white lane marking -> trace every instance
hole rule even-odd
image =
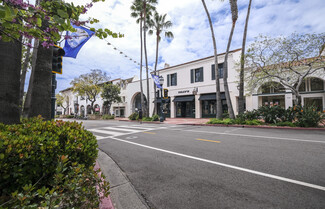
[[[140,127],[128,126],[119,126],[119,127],[131,129],[136,129],[149,130],[153,128],[150,128]]]
[[[124,133],[118,132],[109,131],[103,130],[95,129],[91,129],[88,131],[102,133],[103,134],[107,134],[113,136],[118,136]]]
[[[224,132],[228,133],[231,132],[235,132],[235,131],[243,129],[244,128],[237,128],[233,129],[230,129]]]
[[[309,140],[300,139],[288,138],[276,137],[266,136],[250,135],[240,134],[228,133],[214,132],[204,131],[190,130],[176,129],[172,129],[170,130],[175,130],[191,132],[206,133],[214,134],[225,135],[239,136],[250,137],[260,138],[267,139],[272,139],[283,140],[294,141],[307,142],[320,143],[324,143],[325,145],[325,141]]]
[[[115,130],[120,131],[135,132],[137,131],[135,130],[133,130],[125,128],[121,128],[117,127],[119,128],[113,127],[104,127],[104,129]]]
[[[120,139],[112,137],[108,137],[114,140],[131,144],[158,151],[167,153],[187,158],[199,161],[208,163],[225,167],[250,173],[257,175],[266,177],[278,180],[295,184],[320,190],[325,191],[325,187],[313,184],[300,181],[283,177],[275,175],[265,173],[240,167],[227,164],[214,161],[202,158],[192,156],[175,152],[158,148],[145,145]]]
[[[100,139],[106,138],[106,137],[95,135],[93,136],[95,136],[97,140],[102,140]]]

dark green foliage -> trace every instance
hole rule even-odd
[[[143,117],[142,121],[152,121],[152,118],[150,117]]]
[[[283,126],[296,127],[296,125],[294,123],[287,121],[283,122],[281,122],[274,124],[277,126]]]
[[[248,120],[255,120],[259,119],[260,116],[259,111],[255,110],[251,110],[253,111],[245,111],[244,113],[240,114],[238,114],[237,118],[243,121]]]
[[[259,120],[255,119],[253,120],[246,120],[244,124],[249,125],[260,125],[263,123]]]
[[[97,141],[91,132],[84,129],[80,123],[75,122],[53,121],[43,121],[42,118],[32,118],[34,119],[23,120],[21,124],[13,125],[0,125],[0,205],[10,199],[9,203],[4,207],[13,208],[22,208],[21,206],[31,205],[36,204],[39,208],[43,202],[46,207],[50,204],[65,204],[63,208],[69,208],[87,203],[88,204],[98,203],[98,196],[96,193],[96,184],[101,182],[93,168],[95,162],[97,157]],[[108,194],[108,187],[105,189]],[[103,184],[107,186],[107,182]]]
[[[281,118],[286,110],[280,107],[280,106],[275,105],[273,106],[262,106],[258,109],[259,115],[260,115],[263,120],[264,118],[265,123],[274,123],[274,124],[281,121]]]
[[[152,121],[159,121],[159,117],[160,119],[159,115],[156,114],[152,116]]]
[[[305,107],[293,107],[295,108],[296,116],[297,120],[293,123],[296,125],[302,127],[317,127],[321,121],[325,119],[325,114],[321,113],[322,112],[317,111],[316,107],[311,106],[309,107],[303,106]]]
[[[110,120],[115,118],[115,116],[113,115],[103,115],[102,118],[104,120]]]
[[[138,116],[138,113],[135,112],[131,114],[128,118],[131,120],[137,120]]]

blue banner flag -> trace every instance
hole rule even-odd
[[[159,76],[152,74],[151,74],[154,81],[154,82],[158,88],[162,88],[159,82],[160,79]]]
[[[65,50],[65,56],[63,57],[69,57],[76,58],[77,55],[81,48],[91,37],[91,36],[95,34],[95,32],[81,26],[78,26],[72,25],[77,31],[75,32],[66,31],[68,32],[66,34],[68,38],[65,40],[65,45],[63,49]]]

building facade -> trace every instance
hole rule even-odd
[[[212,118],[216,116],[216,96],[214,56],[208,57],[177,65],[173,66],[166,65],[165,68],[158,70],[158,75],[164,78],[163,88],[168,89],[168,98],[163,104],[159,94],[156,107],[159,115],[161,111],[161,105],[163,105],[165,116],[172,118]],[[278,83],[273,82],[272,85],[264,84],[255,88],[251,94],[245,93],[245,106],[246,110],[252,110],[264,105],[278,105],[287,108],[292,106],[294,97],[291,91]],[[111,113],[118,117],[127,117],[134,112],[138,111],[141,107],[140,81],[136,76],[129,79],[116,79],[110,82],[120,86],[122,102],[112,105],[111,109]],[[319,75],[311,76],[305,79],[300,89],[303,105],[315,105],[320,110],[325,110],[325,73]],[[241,50],[237,49],[230,52],[228,58],[228,83],[230,96],[235,114],[238,114],[238,101],[239,93],[238,89],[239,69]],[[77,114],[83,116],[91,113],[90,108],[90,102],[85,98],[76,95],[72,93],[72,89],[68,88],[60,93],[68,96],[69,104],[67,114]],[[220,87],[223,111],[227,113],[227,105],[224,91],[223,72],[223,66],[225,53],[218,55],[218,68],[220,76]],[[150,107],[150,115],[154,114],[154,97],[157,92],[154,92],[154,82],[150,77],[149,82],[150,101],[149,102],[146,95],[147,89],[147,83],[145,79],[142,80],[145,103]],[[103,105],[103,100],[98,96],[95,106],[95,112],[101,114],[105,113]]]

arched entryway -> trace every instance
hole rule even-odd
[[[141,109],[141,97],[141,93],[139,92],[137,93],[133,96],[132,103],[132,112],[136,112],[137,110]],[[144,99],[144,104],[146,108],[147,105],[147,100],[145,96],[146,95],[143,95]],[[142,108],[143,111],[145,109],[143,108]]]
[[[278,82],[271,81],[260,86],[259,91],[258,89],[259,98],[258,100],[259,106],[270,106],[277,105],[282,107],[285,108],[285,93],[286,91],[284,86]]]
[[[80,114],[83,118],[85,115],[85,107],[82,105],[80,108]]]
[[[89,104],[87,107],[87,115],[91,114],[91,106]]]
[[[99,114],[100,112],[100,106],[97,104],[94,105],[94,110],[95,114]]]

